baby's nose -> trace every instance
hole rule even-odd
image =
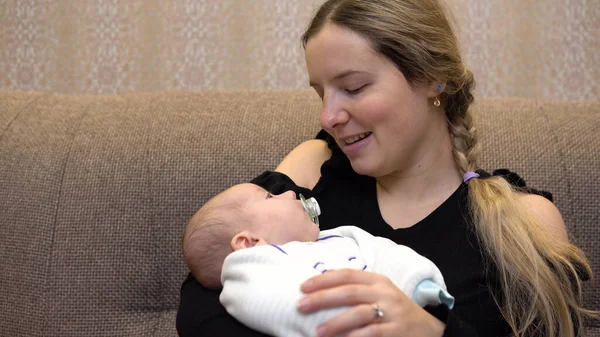
[[[288,197],[286,198],[296,199],[296,193],[294,191],[290,190],[283,193],[283,196]]]

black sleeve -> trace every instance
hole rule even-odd
[[[212,337],[232,336],[255,337],[267,337],[267,335],[254,331],[240,323],[228,313],[219,301],[220,290],[208,289],[201,285],[190,273],[181,288],[180,297],[180,302],[176,319],[176,328],[179,336],[184,337],[196,337],[201,336]]]
[[[478,335],[474,328],[466,324],[461,320],[444,304],[439,305],[435,306],[428,305],[424,307],[426,311],[441,321],[444,322],[445,326],[444,333],[442,337],[478,337]]]
[[[311,190],[306,188],[297,186],[288,176],[282,173],[273,171],[266,171],[261,174],[250,181],[252,183],[258,185],[262,187],[271,193],[276,194],[280,194],[290,190],[294,191],[297,195],[301,193],[305,196],[309,195],[313,192]]]

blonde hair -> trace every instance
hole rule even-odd
[[[190,271],[199,282],[206,287],[216,289],[221,288],[221,273],[224,260],[233,250],[230,243],[234,236],[241,230],[243,225],[248,219],[243,217],[246,213],[244,207],[244,199],[226,197],[227,190],[208,201],[188,222],[183,236],[182,245],[183,254],[186,265]]]
[[[517,190],[501,176],[483,179],[474,179],[469,182],[469,202],[475,232],[486,254],[497,267],[502,298],[501,302],[495,297],[502,313],[515,336],[528,336],[533,333],[541,333],[545,336],[574,337],[574,328],[582,329],[582,316],[597,314],[582,307],[581,270],[591,276],[591,269],[583,252],[572,244],[559,240],[517,200]],[[474,86],[473,74],[463,65],[457,40],[445,9],[440,0],[383,0],[375,1],[353,0],[328,0],[321,6],[302,38],[303,46],[328,23],[349,29],[365,38],[374,50],[382,54],[395,64],[411,85],[428,84],[437,81],[446,81],[441,98],[452,140],[454,161],[462,174],[478,169],[476,158],[479,150],[477,131],[473,124],[469,107],[473,100],[472,90]]]

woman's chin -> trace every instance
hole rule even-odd
[[[373,164],[372,160],[368,160],[368,158],[357,158],[355,159],[351,159],[350,162],[353,169],[356,173],[360,175],[371,176],[375,176],[376,172],[376,166],[374,165]]]

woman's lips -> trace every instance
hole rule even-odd
[[[346,138],[342,143],[342,149],[344,153],[348,156],[356,155],[359,152],[371,142],[372,138],[372,132],[367,132],[369,133],[365,133],[355,136]]]
[[[365,132],[352,136],[343,138],[343,140],[346,145],[350,145],[367,137],[372,133],[370,132]]]

